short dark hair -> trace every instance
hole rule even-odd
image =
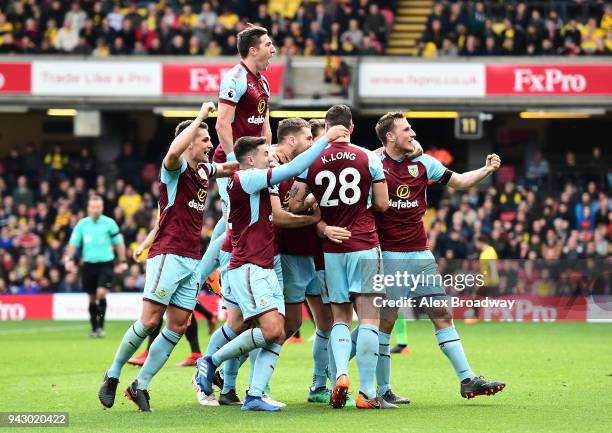
[[[280,121],[277,128],[277,134],[278,142],[280,143],[285,140],[288,136],[297,134],[301,132],[302,128],[311,128],[308,122],[301,118],[288,118]]]
[[[491,241],[489,236],[485,234],[481,234],[476,237],[476,242],[489,245]]]
[[[391,131],[396,120],[405,118],[404,114],[400,112],[388,112],[379,119],[376,124],[375,129],[377,135],[381,143],[384,145],[386,144],[386,134]]]
[[[256,150],[260,146],[266,144],[266,138],[262,137],[244,136],[237,140],[234,146],[234,153],[236,158],[239,162],[243,162],[244,157]]]
[[[176,126],[175,131],[175,137],[177,136],[193,122],[193,120],[186,120],[181,122]],[[202,122],[201,124],[200,122],[199,128],[203,129],[208,130],[208,126],[206,123]]]
[[[340,125],[344,126],[349,129],[352,124],[352,116],[351,109],[346,105],[342,104],[338,104],[331,107],[327,112],[325,118],[325,124],[329,127]]]
[[[321,135],[321,133],[325,131],[325,120],[323,119],[310,119],[308,122],[311,128],[312,133],[313,137],[315,137]]]
[[[101,195],[95,194],[91,194],[88,198],[88,203],[92,201],[100,201],[104,202],[104,201]]]
[[[250,47],[254,47],[256,48],[259,46],[261,37],[268,34],[267,30],[265,28],[258,26],[250,26],[238,33],[237,38],[237,46],[238,52],[241,58],[246,59],[248,55]]]

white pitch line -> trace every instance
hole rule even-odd
[[[50,332],[61,332],[67,330],[81,330],[86,329],[86,325],[72,325],[68,326],[53,326],[33,328],[18,329],[6,330],[0,330],[0,335],[21,334],[27,334],[36,333],[43,332],[41,333]]]

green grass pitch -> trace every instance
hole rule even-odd
[[[89,339],[85,322],[0,322],[0,411],[65,411],[70,415],[70,428],[51,430],[77,432],[294,432],[430,432],[612,432],[612,325],[577,323],[499,323],[457,324],[473,370],[484,377],[506,381],[507,387],[503,392],[491,397],[483,396],[469,401],[460,397],[458,382],[452,368],[438,348],[428,322],[409,322],[408,329],[412,352],[409,356],[393,355],[392,384],[395,391],[412,399],[411,404],[394,411],[361,411],[354,408],[335,410],[327,406],[306,403],[307,390],[311,380],[311,342],[284,347],[271,384],[273,396],[289,404],[281,413],[243,413],[236,407],[207,408],[198,405],[190,383],[193,368],[176,369],[171,365],[188,355],[188,344],[181,340],[169,360],[150,385],[152,414],[137,413],[134,406],[121,393],[137,374],[137,367],[124,367],[115,407],[104,411],[97,399],[97,391],[104,371],[109,365],[128,322],[109,322],[105,339]],[[248,375],[248,364],[239,375],[239,394],[243,395]],[[351,365],[354,397],[358,381],[356,366]],[[312,324],[306,323],[302,334],[307,337],[313,333]],[[0,431],[41,431],[41,428],[12,430],[0,427]],[[200,335],[202,347],[206,345],[208,337]]]

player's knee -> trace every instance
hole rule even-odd
[[[295,319],[297,320],[291,322],[287,321],[286,324],[284,332],[285,336],[291,337],[294,334],[300,329],[302,323],[302,319]]]
[[[429,308],[427,312],[431,320],[435,322],[440,327],[446,327],[452,325],[452,313],[450,309],[441,307],[439,308]]]
[[[261,327],[262,333],[267,344],[277,343],[284,341],[285,331],[284,333],[284,328],[281,323],[271,323],[265,325]]]
[[[186,323],[176,324],[177,323],[172,324],[168,324],[168,328],[172,331],[178,334],[183,335],[186,331],[188,327],[188,322],[184,322]]]
[[[396,317],[391,318],[391,317],[382,318],[381,316],[379,324],[379,330],[382,332],[387,333],[391,333],[393,329],[396,319]]]
[[[157,328],[159,324],[159,320],[155,317],[149,317],[145,318],[140,319],[146,332],[150,334],[151,333]]]

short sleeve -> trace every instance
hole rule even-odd
[[[80,220],[74,228],[71,235],[69,242],[70,245],[76,247],[80,247],[82,242],[82,221],[84,220]]]
[[[216,164],[206,163],[199,163],[197,169],[197,173],[202,177],[204,177],[200,171],[200,170],[204,170],[204,174],[206,174],[206,177],[210,178],[215,176],[217,172]]]
[[[426,169],[428,179],[432,180],[439,183],[446,184],[450,178],[452,173],[438,160],[430,155],[424,154],[414,160],[422,162]]]
[[[246,73],[235,74],[233,69],[225,75],[221,81],[219,93],[219,102],[235,106],[246,92],[247,88],[247,78]]]
[[[183,159],[180,167],[174,170],[168,170],[162,161],[161,173],[160,177],[163,184],[168,184],[179,177],[187,168],[187,162]]]
[[[384,174],[382,162],[379,156],[378,156],[373,152],[367,151],[369,166],[370,173],[372,177],[372,182],[381,182],[385,181],[385,176]]]
[[[114,220],[109,218],[108,222],[109,228],[109,234],[111,238],[112,244],[115,245],[121,244],[123,241],[123,237],[120,232],[119,226],[117,224]]]
[[[272,169],[249,169],[247,170],[242,170],[237,172],[242,189],[248,194],[252,194],[266,188],[270,186],[269,182],[271,177]]]

